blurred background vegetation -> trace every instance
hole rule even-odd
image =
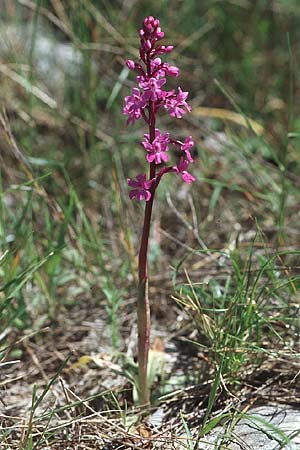
[[[193,174],[198,180],[190,187],[174,175],[162,181],[156,196],[149,254],[153,341],[159,338],[152,360],[159,366],[162,353],[169,362],[159,390],[154,382],[154,397],[172,392],[177,387],[200,383],[199,392],[166,402],[170,409],[189,411],[205,424],[218,398],[219,406],[228,393],[230,403],[246,400],[252,387],[256,400],[261,384],[271,377],[281,385],[277,401],[294,387],[292,403],[299,394],[299,267],[300,105],[299,96],[300,0],[0,0],[0,364],[3,377],[5,437],[8,448],[31,448],[33,418],[44,413],[44,397],[50,388],[57,391],[49,402],[49,422],[44,414],[37,430],[48,428],[52,417],[61,417],[62,444],[65,440],[65,425],[72,407],[64,387],[54,382],[73,351],[68,369],[63,374],[76,400],[89,398],[89,404],[98,411],[105,408],[126,422],[127,404],[132,405],[131,383],[133,378],[136,336],[136,260],[145,205],[129,201],[126,178],[144,172],[147,165],[139,143],[147,129],[142,121],[128,128],[122,112],[123,99],[136,83],[124,60],[138,58],[138,30],[144,17],[150,14],[160,19],[166,43],[176,46],[167,61],[180,68],[180,78],[168,81],[188,91],[192,112],[179,121],[160,114],[159,127],[179,138],[192,135],[195,142]],[[38,448],[44,439],[57,439],[51,431],[41,437],[34,448]],[[37,401],[33,383],[44,390]],[[25,435],[22,416],[30,417]],[[265,390],[261,393],[263,400],[269,399]],[[71,442],[75,435],[70,427]]]
[[[161,306],[154,306],[154,317],[168,317],[166,306],[172,293],[170,265],[174,266],[190,251],[226,248],[239,240],[252,243],[259,226],[261,239],[267,248],[295,249],[299,243],[299,80],[300,4],[298,0],[152,0],[0,0],[0,97],[2,112],[0,138],[0,249],[0,289],[2,338],[15,329],[39,329],[43,324],[58,320],[60,312],[103,306],[106,319],[111,325],[110,338],[114,347],[120,344],[120,309],[125,312],[123,324],[127,333],[128,315],[135,297],[136,255],[142,220],[142,205],[129,202],[126,178],[145,170],[144,156],[138,143],[146,129],[142,122],[128,128],[122,112],[123,99],[134,85],[134,78],[124,65],[126,58],[137,59],[139,42],[137,32],[144,17],[151,14],[160,19],[166,43],[176,45],[169,61],[181,68],[179,83],[188,92],[193,112],[180,121],[161,116],[161,129],[171,129],[178,137],[192,134],[196,143],[196,161],[192,172],[199,180],[191,189],[182,186],[175,176],[161,185],[156,204],[150,257],[155,296],[161,300]],[[208,277],[205,266],[195,274],[196,282]],[[257,132],[249,123],[250,118],[260,125]],[[291,290],[294,295],[298,289],[296,280]],[[237,262],[243,256],[234,254]],[[239,115],[232,120],[233,111]]]

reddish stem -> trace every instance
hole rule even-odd
[[[147,380],[148,360],[150,344],[150,305],[148,293],[148,274],[147,259],[152,210],[156,187],[155,183],[151,193],[151,199],[146,203],[143,228],[140,248],[138,262],[139,283],[138,292],[138,305],[137,309],[138,317],[138,364],[139,386],[139,400],[142,405],[149,405],[150,401],[150,392]],[[155,119],[154,102],[149,100],[149,139],[151,143],[155,138]],[[155,178],[156,172],[155,162],[150,164],[150,179]],[[147,70],[149,76],[150,74],[150,59],[148,59]]]

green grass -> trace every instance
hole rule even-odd
[[[173,370],[166,361],[165,375],[152,375],[154,409],[162,399],[165,406],[183,395],[188,383],[209,386],[198,422],[204,435],[217,425],[230,419],[221,409],[224,396],[237,393],[265,365],[272,368],[277,359],[290,368],[290,379],[297,374],[299,354],[299,147],[300,137],[298,79],[300,5],[296,0],[258,1],[173,1],[131,2],[89,1],[17,1],[4,1],[0,14],[0,38],[4,44],[0,56],[1,105],[0,144],[0,363],[5,369],[4,379],[0,381],[4,402],[10,380],[19,375],[38,386],[32,398],[31,412],[24,413],[25,427],[23,431],[14,420],[2,426],[4,448],[37,449],[60,442],[62,425],[99,411],[119,426],[115,434],[137,433],[132,424],[137,418],[130,386],[126,377],[115,380],[119,369],[126,371],[135,355],[136,256],[144,207],[129,201],[126,178],[144,170],[145,162],[138,143],[145,131],[142,122],[128,129],[121,113],[123,100],[133,85],[133,78],[124,67],[124,59],[137,57],[138,42],[136,31],[145,15],[152,14],[160,18],[168,43],[176,43],[170,60],[181,68],[180,85],[189,92],[193,109],[201,106],[231,110],[247,120],[244,127],[229,120],[192,114],[175,124],[165,117],[160,117],[162,130],[176,127],[176,135],[192,134],[197,144],[197,154],[193,174],[199,179],[193,189],[184,192],[175,178],[161,184],[156,201],[150,248],[150,291],[154,332],[168,349],[171,342],[179,356],[178,339],[187,346],[182,355],[193,363]],[[45,71],[39,45],[45,35],[56,46],[67,43],[76,61],[72,69],[63,60],[53,60]],[[84,338],[91,339],[90,350],[103,365],[97,368],[90,362],[69,372],[58,372],[58,368],[73,349],[70,365],[86,354]],[[176,425],[186,436],[186,448],[194,448],[195,431],[183,404]],[[46,399],[56,394],[58,375],[69,378],[70,388],[58,392],[59,406]],[[263,125],[264,132],[257,136],[251,127],[249,118]],[[16,39],[10,29],[22,26],[21,38]],[[20,359],[25,368],[21,370],[17,363],[6,364]],[[78,394],[75,387],[82,378],[82,383]],[[31,364],[39,369],[31,375]],[[94,334],[89,333],[98,319]],[[20,397],[25,385],[20,382]]]

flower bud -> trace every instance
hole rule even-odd
[[[151,44],[150,40],[146,40],[143,44],[144,51],[145,49],[146,51],[151,49]]]
[[[164,32],[160,30],[162,29],[159,27],[158,27],[155,32],[155,37],[159,38],[157,39],[162,39],[164,36]]]
[[[134,70],[135,68],[135,62],[131,60],[127,60],[126,63],[127,66],[129,70]]]
[[[158,46],[157,46],[155,50],[155,54],[160,54],[169,53],[173,50],[173,46],[168,46],[160,45]]]
[[[175,66],[169,66],[168,68],[167,66],[166,74],[169,76],[173,76],[177,77],[179,74],[179,69]]]
[[[164,36],[164,32],[162,31],[157,33],[156,32],[156,36],[158,39],[162,39]]]

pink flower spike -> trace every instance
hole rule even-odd
[[[193,145],[192,137],[188,136],[184,141],[170,138],[169,132],[163,134],[156,126],[159,111],[164,108],[170,116],[180,118],[191,109],[187,102],[188,92],[184,92],[181,88],[168,90],[165,86],[168,77],[177,77],[180,71],[177,67],[161,61],[160,55],[170,53],[174,47],[170,45],[160,45],[164,33],[161,29],[159,20],[149,15],[144,20],[139,32],[140,42],[139,52],[140,60],[135,62],[128,59],[127,68],[136,72],[137,87],[132,90],[132,94],[126,97],[123,112],[128,116],[127,123],[133,123],[141,116],[149,128],[141,144],[144,148],[149,174],[138,174],[135,179],[127,178],[127,183],[130,188],[129,196],[131,200],[145,201],[144,217],[140,248],[138,255],[138,292],[137,301],[138,329],[138,383],[137,387],[139,404],[144,405],[150,405],[151,389],[147,376],[149,372],[150,326],[150,304],[147,287],[149,243],[152,213],[155,194],[163,176],[168,173],[178,174],[186,184],[190,184],[195,181],[195,177],[188,172],[189,163],[193,162],[190,150]],[[169,163],[169,145],[175,145],[180,151],[181,157],[175,166]]]
[[[188,136],[185,140],[183,144],[180,145],[182,151],[184,151],[187,158],[190,163],[193,163],[194,161],[191,155],[190,150],[194,145],[194,141],[192,140],[192,136]]]
[[[144,174],[140,174],[136,176],[136,180],[134,180],[130,178],[127,179],[127,182],[128,186],[135,188],[130,191],[129,196],[131,200],[136,199],[140,201],[144,200],[148,202],[151,198],[151,194],[150,189],[155,180],[155,179],[150,180],[146,181],[146,175]]]
[[[189,173],[187,171],[187,167],[188,169],[189,162],[182,157],[181,156],[179,164],[178,165],[173,167],[174,171],[178,174],[181,174],[182,179],[188,184],[190,184],[195,181],[196,181],[196,178]]]

